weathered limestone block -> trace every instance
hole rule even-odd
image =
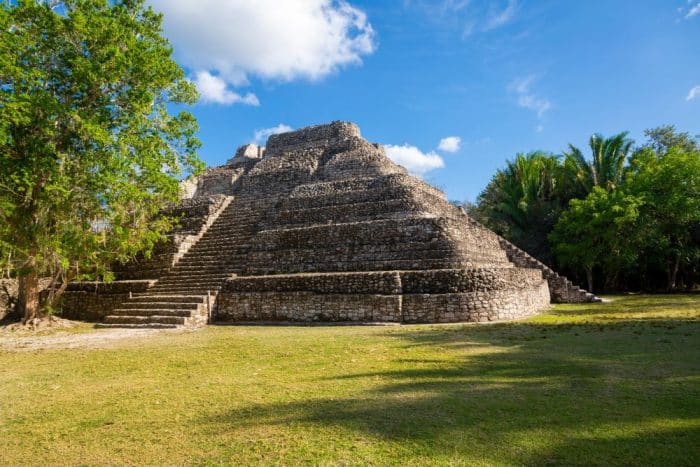
[[[401,295],[337,294],[315,294],[311,292],[247,292],[234,294],[222,294],[218,300],[217,319],[224,321],[278,321],[323,322],[343,321],[366,322],[376,321],[387,322],[401,322]]]
[[[329,124],[313,126],[291,132],[273,135],[269,137],[266,146],[266,157],[273,157],[290,151],[316,148],[332,148],[340,144],[347,140],[355,138],[359,139],[361,138],[359,126],[351,123],[337,121]]]

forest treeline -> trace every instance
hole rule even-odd
[[[592,135],[585,150],[570,145],[561,155],[538,151],[518,155],[495,174],[474,204],[463,203],[470,215],[510,241],[593,291],[661,291],[696,288],[700,282],[700,147],[697,138],[668,125],[645,131],[646,141],[637,145],[626,132],[609,137],[598,134]]]

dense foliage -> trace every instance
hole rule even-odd
[[[50,274],[54,279],[47,306],[70,280],[87,271],[106,273],[109,264],[153,247],[171,222],[156,215],[164,203],[178,199],[181,174],[199,171],[203,165],[197,157],[196,121],[188,112],[170,113],[171,103],[194,103],[197,92],[171,57],[172,48],[162,36],[160,16],[144,5],[144,0],[67,0],[60,2],[20,0],[0,3],[0,197],[0,251],[5,269],[9,263],[20,281],[20,304],[26,320],[41,315],[37,292],[37,276]]]
[[[572,146],[560,156],[540,153],[520,154],[503,169],[497,172],[470,210],[472,216],[533,255],[581,280],[585,277],[588,289],[625,290],[656,290],[694,287],[700,280],[700,148],[696,140],[686,133],[677,132],[672,125],[645,131],[648,141],[637,148],[625,132],[608,138],[595,134],[589,141],[591,154],[588,159],[581,150]]]

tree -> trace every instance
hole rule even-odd
[[[542,260],[550,262],[551,256],[547,241],[547,235],[551,230],[560,212],[568,201],[568,190],[563,175],[563,168],[556,156],[538,151],[525,154],[518,154],[514,160],[508,162],[506,168],[498,171],[477,200],[477,206],[471,208],[469,212],[474,217],[520,247]]]
[[[608,284],[613,284],[619,272],[635,262],[638,255],[633,239],[637,228],[637,221],[642,200],[621,190],[608,191],[596,185],[585,199],[572,199],[567,210],[562,213],[549,237],[558,260],[562,265],[576,269],[583,269],[586,275],[588,290],[592,292],[594,288],[594,270],[598,267],[606,271]]]
[[[20,283],[20,309],[26,322],[38,318],[56,300],[67,283],[87,271],[107,276],[110,263],[123,261],[141,251],[148,251],[171,225],[170,219],[156,215],[164,204],[178,199],[181,174],[195,173],[203,167],[196,154],[199,143],[195,136],[197,129],[195,118],[187,112],[170,113],[171,104],[196,102],[196,91],[171,56],[172,48],[162,36],[160,16],[144,5],[144,0],[66,0],[61,3],[19,0],[0,5],[0,198],[0,251],[10,256]],[[53,282],[47,303],[39,304],[38,279],[41,274],[52,274]]]
[[[565,165],[573,172],[576,179],[585,193],[589,193],[595,185],[610,190],[620,185],[623,181],[625,163],[632,147],[633,141],[627,137],[627,131],[605,139],[601,134],[594,134],[589,141],[592,157],[590,161],[586,159],[581,150],[570,144],[569,151],[564,153]]]
[[[664,154],[674,147],[682,151],[689,152],[693,152],[700,151],[700,145],[698,145],[697,137],[692,137],[688,132],[677,132],[673,125],[664,125],[659,127],[645,130],[644,133],[647,137],[649,141],[642,147],[651,149],[657,154]]]
[[[649,256],[660,261],[666,271],[667,289],[672,290],[676,288],[679,269],[682,265],[691,266],[700,260],[700,245],[696,233],[700,227],[700,153],[696,146],[683,144],[669,147],[665,144],[651,144],[639,151],[632,157],[627,185],[630,191],[644,201],[645,207],[641,215],[640,229],[645,238],[641,246]]]

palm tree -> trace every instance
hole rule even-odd
[[[628,132],[622,132],[607,139],[599,134],[592,135],[589,141],[593,159],[589,162],[584,156],[581,150],[570,144],[569,151],[565,152],[565,166],[569,168],[580,185],[584,189],[586,194],[590,192],[595,185],[611,191],[622,183],[625,162],[633,145],[633,141],[627,137]]]
[[[478,199],[478,207],[472,211],[477,218],[515,244],[542,260],[547,261],[551,260],[551,252],[547,244],[547,235],[561,208],[562,203],[559,195],[558,176],[561,171],[561,166],[557,156],[537,151],[527,154],[518,154],[514,160],[508,162],[504,170],[499,170]]]

